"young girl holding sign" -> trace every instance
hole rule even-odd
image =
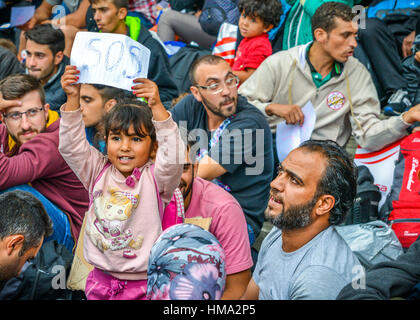
[[[59,150],[63,157],[90,193],[91,204],[87,213],[84,237],[84,258],[94,266],[87,279],[85,291],[87,298],[104,300],[111,299],[145,299],[147,284],[147,268],[150,249],[162,231],[161,224],[162,204],[168,204],[179,182],[182,172],[185,147],[181,139],[177,125],[161,103],[156,84],[147,79],[142,79],[133,87],[135,95],[148,100],[148,105],[117,104],[105,117],[105,138],[107,146],[107,157],[102,154],[87,142],[79,104],[80,86],[77,82],[79,71],[73,66],[67,66],[61,81],[63,89],[67,95],[67,103],[61,107],[60,140]],[[155,162],[150,161],[156,156]]]

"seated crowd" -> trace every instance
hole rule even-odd
[[[420,287],[420,238],[395,260],[384,261],[365,271],[358,256],[337,230],[353,207],[358,187],[358,169],[353,160],[351,141],[367,151],[378,151],[419,130],[420,114],[420,4],[407,9],[403,15],[404,32],[395,29],[391,18],[359,14],[385,4],[387,0],[355,1],[238,0],[227,16],[237,14],[233,22],[218,24],[218,34],[205,27],[206,1],[81,0],[77,1],[38,0],[34,15],[24,25],[0,31],[0,288],[0,298],[5,300],[48,241],[54,241],[75,258],[70,274],[83,280],[78,288],[67,282],[68,290],[82,290],[84,300],[211,299],[317,300],[406,298]],[[69,62],[76,34],[87,31],[124,35],[151,50],[146,78],[134,78],[130,91],[104,84],[78,82],[84,69]],[[295,138],[276,134],[279,123],[303,126],[309,121],[302,108],[310,104],[316,116],[309,139],[289,150],[284,158],[279,156],[281,148]],[[233,38],[233,45],[224,51],[223,44]],[[174,72],[174,59],[184,64]],[[364,283],[363,289],[353,285],[356,280]],[[223,31],[227,25],[232,31],[228,37]],[[86,267],[84,274],[76,265]],[[20,6],[32,4],[22,0]]]

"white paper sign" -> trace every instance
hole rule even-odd
[[[118,34],[90,32],[77,32],[72,49],[70,60],[71,65],[75,65],[80,72],[78,83],[86,83],[107,85],[131,91],[133,84],[133,80],[137,78],[147,78],[150,56],[150,50],[136,41],[127,36]]]
[[[309,100],[302,109],[304,116],[304,122],[302,126],[298,124],[292,125],[286,124],[285,120],[277,125],[276,136],[276,144],[278,157],[280,162],[281,162],[286,158],[290,151],[296,148],[303,142],[310,139],[315,125],[316,118],[316,114],[312,104]]]

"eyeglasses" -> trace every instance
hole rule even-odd
[[[222,82],[216,82],[208,86],[195,85],[198,87],[206,90],[213,94],[218,94],[222,92],[224,88]],[[239,82],[239,78],[234,75],[230,75],[224,82],[228,88],[233,88],[238,86]]]
[[[3,117],[14,121],[19,121],[23,118],[22,117],[24,113],[28,118],[34,118],[38,115],[40,111],[44,110],[44,107],[39,107],[41,108],[32,108],[24,112],[17,112],[19,111],[8,113],[9,114],[4,114]]]
[[[183,172],[187,172],[191,166],[193,164],[191,163],[185,163],[183,166]]]

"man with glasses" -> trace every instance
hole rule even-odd
[[[47,125],[49,121],[49,105],[45,103],[45,94],[41,84],[37,79],[29,75],[21,74],[7,77],[0,82],[0,114],[2,123],[0,127],[0,186],[0,192],[9,191],[17,189],[30,192],[42,202],[54,225],[54,233],[47,240],[56,240],[67,247],[71,251],[78,236],[85,212],[89,203],[87,191],[59,153],[58,149],[59,135],[59,119]]]
[[[269,185],[273,172],[272,137],[266,120],[261,112],[250,104],[237,93],[238,79],[233,73],[228,63],[218,56],[206,55],[196,60],[191,67],[189,76],[192,84],[190,88],[192,94],[181,100],[172,110],[173,119],[178,123],[181,131],[186,130],[189,134],[188,140],[197,142],[192,146],[192,154],[197,155],[198,163],[197,176],[206,180],[212,181],[230,193],[240,204],[244,212],[247,223],[250,242],[251,246],[260,233],[264,219],[264,212],[268,201]],[[256,261],[256,252],[252,251],[254,262]]]

